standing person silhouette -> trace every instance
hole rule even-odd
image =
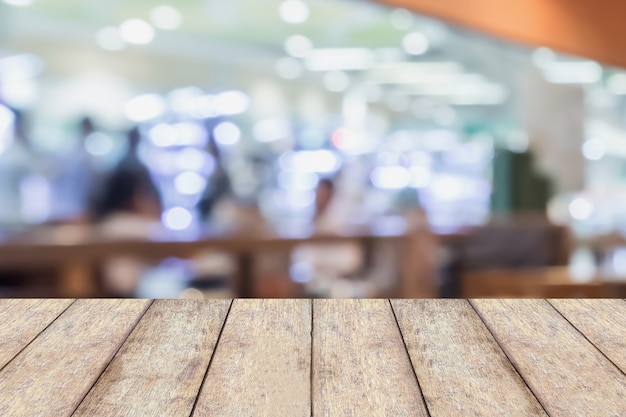
[[[95,218],[102,233],[109,238],[148,239],[153,231],[159,229],[162,210],[162,204],[160,194],[148,170],[141,162],[137,154],[139,144],[141,138],[139,130],[135,128],[128,132],[129,146],[127,155],[123,158],[105,182],[94,210]],[[117,257],[108,261],[104,266],[104,275],[105,287],[110,294],[117,296],[134,296],[141,278],[149,266],[140,260],[128,257]]]
[[[31,160],[32,152],[26,136],[26,126],[24,116],[21,112],[4,105],[0,102],[0,148],[0,224],[9,227],[15,227],[21,225],[24,221],[21,182],[31,171]]]

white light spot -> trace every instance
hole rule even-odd
[[[49,218],[51,210],[52,194],[52,189],[49,182],[45,177],[38,175],[29,175],[21,181],[19,185],[20,189],[21,210],[22,217],[26,223],[39,224],[45,222]]]
[[[480,194],[476,186],[475,181],[470,178],[461,177],[457,175],[443,174],[433,178],[431,187],[434,198],[440,201],[446,201],[448,202],[462,199],[471,196],[475,198]]]
[[[197,101],[204,96],[204,92],[200,88],[194,87],[187,87],[185,88],[181,88],[170,92],[167,96],[169,105],[172,111],[183,115],[195,117]]]
[[[175,178],[174,183],[176,190],[182,194],[187,195],[196,195],[202,192],[206,186],[207,181],[204,177],[197,173],[192,171],[188,171],[180,174]]]
[[[615,95],[626,95],[626,73],[618,73],[610,76],[607,82],[607,88],[609,92]]]
[[[33,3],[33,0],[3,0],[4,2],[5,3],[12,6],[22,7],[30,5]]]
[[[410,98],[408,95],[397,92],[392,92],[386,97],[385,102],[389,109],[395,112],[404,112],[408,110],[410,106],[411,102]]]
[[[281,3],[279,7],[279,15],[285,22],[293,24],[297,24],[305,22],[308,19],[310,12],[309,8],[307,4],[300,0],[286,0]]]
[[[319,181],[319,176],[314,173],[306,173],[286,172],[282,172],[278,177],[278,182],[281,188],[288,190],[294,189],[297,190],[310,190],[316,187]]]
[[[177,141],[177,134],[176,129],[169,125],[165,124],[158,124],[151,129],[149,136],[153,144],[159,147],[167,147],[175,145]]]
[[[14,139],[13,132],[14,128],[15,116],[13,112],[4,106],[0,105],[0,155],[12,144]]]
[[[96,39],[99,46],[103,49],[113,51],[118,51],[124,49],[126,45],[125,41],[122,38],[118,28],[114,27],[105,27],[97,32]]]
[[[581,197],[578,197],[571,202],[569,206],[569,210],[570,214],[574,219],[579,220],[584,220],[590,217],[594,209],[593,204],[586,199]]]
[[[181,292],[178,298],[181,299],[204,299],[205,297],[203,293],[199,290],[195,288],[187,288]]]
[[[162,220],[166,227],[172,230],[176,230],[178,231],[187,229],[192,223],[193,217],[189,210],[182,207],[175,207],[166,211],[162,216]]]
[[[341,161],[337,154],[329,150],[317,150],[311,151],[288,152],[282,155],[279,160],[282,169],[289,171],[309,172],[328,173],[335,172],[341,165]]]
[[[556,54],[550,48],[542,47],[535,50],[532,55],[532,59],[534,63],[537,67],[542,67],[552,62],[556,61]]]
[[[626,248],[619,248],[614,251],[612,258],[612,264],[614,273],[618,276],[626,276]]]
[[[601,159],[605,156],[606,152],[606,148],[604,144],[601,140],[597,139],[589,139],[583,144],[582,151],[585,158],[589,160],[596,161]]]
[[[348,87],[350,83],[350,79],[348,75],[341,71],[332,71],[325,74],[323,81],[324,85],[326,89],[332,92],[341,92],[345,91]]]
[[[182,122],[174,125],[173,126],[176,131],[176,144],[180,146],[204,146],[208,143],[207,133],[203,126],[199,124],[190,122]]]
[[[603,73],[603,69],[597,62],[591,61],[581,61],[567,62],[564,61],[547,64],[543,67],[543,71],[545,79],[550,82],[560,84],[592,84],[601,80]]]
[[[214,128],[214,132],[215,140],[219,143],[223,145],[231,145],[235,144],[240,141],[241,134],[241,130],[234,124],[230,122],[222,122]]]
[[[384,92],[381,86],[377,84],[369,84],[365,89],[366,100],[371,103],[378,102],[382,97]]]
[[[233,115],[243,113],[249,108],[250,100],[246,94],[240,91],[230,91],[218,95],[215,97],[217,108],[220,114],[225,115]]]
[[[211,155],[198,149],[192,148],[187,148],[178,152],[175,158],[177,168],[181,170],[187,170],[206,173],[204,175],[209,175],[213,172],[215,163]]]
[[[179,171],[175,165],[175,161],[172,152],[163,151],[161,152],[155,152],[151,155],[150,166],[154,170],[159,173],[167,176],[172,175]]]
[[[298,58],[304,58],[310,53],[313,48],[313,44],[310,39],[302,35],[293,35],[288,38],[285,42],[284,46],[285,50],[290,56]]]
[[[288,120],[280,118],[275,119],[270,119],[257,123],[253,129],[253,134],[256,140],[260,142],[271,142],[291,137],[291,127]]]
[[[527,135],[521,132],[515,132],[509,136],[508,141],[508,146],[511,151],[518,153],[522,153],[526,152],[529,148],[529,140]]]
[[[219,116],[219,112],[218,103],[217,97],[212,95],[204,95],[206,96],[199,97],[194,100],[193,116],[200,119],[215,117]]]
[[[24,78],[22,79],[17,79],[7,82],[0,86],[0,97],[2,97],[6,103],[15,108],[21,109],[25,109],[30,107],[36,103],[39,95],[39,84],[34,78]]]
[[[103,133],[97,132],[88,136],[85,140],[85,148],[87,151],[89,153],[96,156],[103,156],[108,154],[112,151],[114,147],[114,143],[111,137]]]
[[[124,108],[125,115],[130,121],[137,122],[144,122],[155,118],[163,114],[166,110],[166,105],[165,101],[161,96],[154,94],[147,94],[135,98],[127,102]]]
[[[285,197],[285,203],[289,206],[296,208],[305,208],[310,207],[314,204],[315,198],[315,193],[311,190],[306,191],[302,191],[298,190],[289,192]]]
[[[424,35],[415,31],[404,36],[402,43],[403,48],[406,53],[412,55],[421,55],[427,52],[429,48],[429,43],[428,38]]]
[[[422,99],[416,99],[413,103],[411,107],[411,111],[417,118],[422,119],[427,119],[431,117],[433,112],[434,105],[430,100]]]
[[[433,162],[433,157],[429,154],[425,152],[421,151],[415,151],[410,154],[409,157],[410,164],[416,166],[424,166],[428,167],[432,166]]]
[[[299,262],[293,264],[290,268],[290,275],[293,281],[300,283],[305,283],[311,281],[314,277],[314,267],[310,263],[306,262]]]
[[[399,30],[407,30],[411,28],[414,22],[414,18],[413,14],[409,11],[405,9],[394,9],[390,15],[390,20],[393,27]]]
[[[303,64],[298,59],[286,57],[279,60],[276,64],[276,71],[281,78],[288,79],[297,79],[302,75],[304,68]]]
[[[410,185],[411,181],[411,173],[406,168],[399,166],[387,166],[385,167],[379,167],[374,170],[371,175],[371,181],[375,187],[385,189],[401,189]]]
[[[0,61],[0,72],[3,80],[7,83],[21,80],[32,79],[41,73],[44,67],[44,62],[37,55],[31,54],[22,54],[1,58]]]
[[[430,185],[432,179],[432,175],[431,171],[427,168],[422,166],[415,166],[410,169],[411,177],[411,186],[417,188],[424,188]]]
[[[443,106],[438,108],[434,111],[433,118],[434,122],[440,126],[447,127],[453,125],[456,120],[456,112],[452,107],[448,106]]]
[[[182,24],[183,18],[180,12],[176,8],[166,5],[155,7],[151,12],[150,15],[151,20],[155,27],[166,30],[173,30],[178,28]]]
[[[154,39],[155,33],[154,28],[146,21],[139,19],[131,19],[121,24],[119,31],[122,39],[131,44],[143,45],[148,44]]]

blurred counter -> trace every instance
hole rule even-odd
[[[356,226],[340,232],[320,234],[305,229],[284,231],[219,232],[195,236],[160,235],[150,239],[111,239],[99,234],[96,229],[86,226],[63,226],[43,228],[5,240],[0,246],[0,270],[25,270],[44,267],[56,269],[59,274],[59,297],[87,297],[100,295],[97,275],[94,271],[99,263],[120,255],[155,261],[170,258],[190,259],[200,254],[210,252],[228,254],[234,258],[236,267],[235,278],[231,284],[234,294],[243,297],[256,297],[254,265],[256,257],[271,253],[287,253],[301,245],[322,245],[353,242],[361,245],[366,253],[382,243],[391,245],[396,269],[400,278],[392,295],[399,297],[437,297],[436,273],[425,273],[418,260],[425,252],[424,245],[439,245],[464,240],[466,232],[433,234],[426,232],[411,232],[401,225],[381,227],[369,226]],[[421,245],[416,254],[413,244]]]

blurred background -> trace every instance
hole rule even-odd
[[[362,0],[189,0],[166,3],[155,1],[1,0],[0,5],[0,297],[148,297],[155,298],[276,297],[624,297],[626,293],[626,71],[537,45],[529,48],[404,9]]]

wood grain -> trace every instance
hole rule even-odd
[[[592,345],[553,308],[544,300],[472,300],[471,302],[529,386],[550,416],[607,416],[616,417],[626,415],[626,377]]]
[[[310,417],[311,300],[236,300],[233,304],[200,395],[194,416],[229,416]]]
[[[427,412],[407,354],[389,304],[387,300],[315,300],[313,319],[313,384],[312,389],[313,415],[317,417],[366,416],[428,416]]]
[[[466,300],[393,300],[392,304],[409,353],[429,410],[432,417],[479,416],[546,416],[545,412],[515,370],[473,309]]]
[[[72,305],[0,372],[0,415],[4,417],[67,416],[72,413],[96,380],[135,325],[150,303],[146,300],[78,300]]]
[[[626,374],[626,302],[620,299],[592,300],[577,299],[567,300],[548,300],[563,316],[582,333],[615,364]]]
[[[188,416],[191,412],[231,302],[230,300],[157,300],[150,308],[73,416]]]
[[[67,308],[71,305],[74,300],[8,300],[0,299],[0,370],[43,330],[51,323]]]

